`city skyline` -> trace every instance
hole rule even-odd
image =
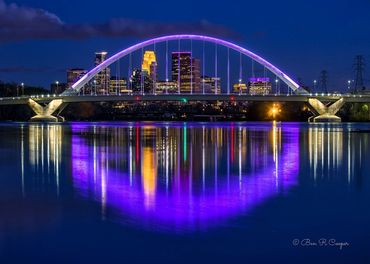
[[[249,77],[242,79],[242,68],[240,65],[240,74],[237,82],[230,83],[225,85],[220,77],[216,76],[209,76],[201,67],[202,63],[201,59],[194,57],[191,51],[174,51],[170,53],[172,59],[166,63],[166,78],[162,78],[158,77],[158,65],[156,52],[152,50],[144,50],[141,60],[141,68],[129,68],[127,77],[122,76],[119,62],[116,68],[116,75],[112,75],[110,66],[104,69],[100,72],[88,83],[84,87],[80,93],[84,95],[103,94],[109,95],[129,94],[133,93],[140,94],[144,93],[155,94],[175,93],[216,94],[227,92],[239,94],[266,95],[273,92],[272,82],[269,77],[257,77],[254,71]],[[73,85],[87,74],[88,70],[77,68],[73,68],[66,71],[66,82],[55,81],[51,85],[51,92],[54,94],[60,94],[67,89],[73,89]],[[95,52],[95,67],[106,61],[108,54],[106,51]],[[275,83],[274,92],[280,94],[281,84],[275,75]],[[225,88],[231,89],[226,92]],[[171,75],[169,75],[169,67]]]
[[[251,9],[260,11],[255,13],[249,12],[250,17],[247,29],[241,27],[246,23],[238,23],[237,15],[239,11],[234,12],[232,18],[225,24],[212,11],[219,11],[224,7],[226,17],[230,16],[232,8],[223,3],[222,7],[215,7],[207,1],[198,4],[199,8],[194,8],[194,16],[191,21],[183,14],[178,14],[179,17],[169,16],[168,21],[160,21],[163,31],[157,33],[161,35],[175,31],[195,31],[191,26],[183,28],[183,22],[188,20],[190,26],[195,24],[194,20],[205,20],[212,21],[206,26],[200,27],[202,33],[210,35],[226,35],[227,39],[238,39],[237,42],[261,55],[291,74],[296,80],[300,79],[305,85],[313,86],[313,81],[319,79],[321,70],[328,70],[328,90],[345,90],[347,80],[354,79],[353,60],[356,55],[363,54],[366,61],[370,57],[367,42],[366,16],[358,16],[354,17],[346,14],[361,13],[365,8],[360,7],[369,5],[368,1],[360,1],[355,5],[350,5],[348,1],[339,1],[333,14],[329,12],[331,4],[320,4],[320,10],[315,9],[320,3],[314,1],[306,4],[307,12],[312,11],[316,19],[308,19],[298,20],[299,16],[295,13],[291,19],[296,20],[297,26],[291,26],[291,21],[283,16],[279,17],[278,14],[284,11],[292,10],[296,7],[292,1],[287,1],[275,7],[276,14],[272,13],[271,9],[263,9],[258,3],[248,3]],[[0,65],[0,80],[7,81],[22,82],[32,85],[41,85],[47,88],[51,82],[62,79],[65,69],[75,67],[87,69],[92,69],[91,60],[87,54],[99,50],[106,50],[111,54],[140,40],[149,38],[144,31],[141,35],[135,34],[131,35],[124,32],[119,32],[114,37],[111,31],[104,36],[86,36],[81,33],[80,40],[64,34],[52,38],[46,34],[42,36],[26,36],[16,39],[1,37],[4,55]],[[26,6],[29,13],[37,9],[43,14],[49,14],[56,21],[60,21],[64,24],[77,24],[83,22],[97,23],[94,18],[85,15],[77,17],[77,12],[66,13],[61,4],[46,3],[41,6],[34,1],[1,1],[1,12],[24,14]],[[154,26],[161,14],[168,13],[168,8],[162,6],[162,10],[155,15],[149,15],[142,19],[140,13],[121,14],[115,11],[102,16],[98,19],[108,20],[112,17],[121,17],[126,15],[131,19],[138,19]],[[252,19],[265,11],[269,15],[259,24]],[[368,86],[369,71],[365,69],[364,81]],[[92,11],[96,10],[96,4],[91,4],[88,8]],[[246,10],[248,6],[242,2],[238,4]],[[215,30],[219,24],[223,24],[223,30]],[[275,28],[284,29],[279,31],[281,36],[277,36]],[[5,18],[7,23],[2,23],[9,27],[10,18]],[[175,25],[169,30],[167,25]],[[154,10],[158,11],[161,7],[157,6]],[[298,30],[304,28],[304,34]],[[9,5],[16,2],[16,7]],[[137,22],[138,29],[142,24]],[[293,40],[286,35],[294,36]],[[111,4],[121,5],[112,1]],[[185,14],[188,7],[184,7]],[[337,52],[342,55],[336,57]]]

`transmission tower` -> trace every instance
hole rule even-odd
[[[320,76],[320,84],[322,92],[327,93],[328,93],[327,84],[327,72],[328,71],[325,70],[321,71]]]
[[[364,85],[363,78],[365,67],[364,57],[361,55],[357,55],[354,60],[354,65],[355,77],[355,81],[354,92],[356,93],[360,90],[364,89]]]

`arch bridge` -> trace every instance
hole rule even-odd
[[[184,34],[182,35],[174,35],[159,37],[144,41],[122,50],[104,61],[92,69],[75,83],[61,95],[34,97],[0,98],[0,105],[9,104],[28,104],[36,114],[31,121],[57,121],[64,120],[59,115],[68,103],[90,101],[133,101],[137,100],[150,101],[193,101],[272,101],[278,102],[285,101],[292,101],[307,102],[315,115],[313,121],[340,121],[339,117],[335,116],[336,112],[341,108],[346,101],[354,100],[352,97],[346,98],[341,95],[314,95],[310,94],[284,72],[265,59],[249,50],[230,42],[220,39],[208,36]],[[137,93],[108,95],[80,95],[85,86],[92,82],[95,77],[105,69],[125,57],[150,46],[162,43],[166,43],[166,57],[168,57],[168,41],[179,41],[179,47],[181,40],[199,41],[203,42],[203,57],[204,55],[204,43],[211,43],[215,45],[217,51],[217,47],[220,46],[227,48],[227,55],[231,50],[249,58],[254,62],[256,62],[268,70],[285,84],[290,92],[285,95],[278,94],[272,95],[263,95],[233,94],[230,88],[230,61],[228,56],[227,65],[227,92],[217,92],[217,82],[214,94],[204,93],[204,87],[202,92],[193,92],[182,94],[179,88],[178,93],[148,94],[143,90]],[[217,77],[217,52],[216,54],[216,65],[215,74]],[[332,105],[325,105],[321,101],[327,102]],[[370,98],[361,98],[364,100],[370,101]]]

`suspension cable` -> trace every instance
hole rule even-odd
[[[168,94],[168,79],[169,81],[168,76],[168,40],[166,40],[166,74],[165,72],[166,76],[166,94]]]
[[[243,54],[239,53],[239,94],[242,94],[242,89],[241,85],[242,81],[242,55]]]
[[[227,57],[228,55],[227,64],[227,94],[230,94],[230,50],[228,47],[227,52]]]
[[[180,81],[181,83],[180,75],[181,67],[180,65],[181,55],[180,51],[181,47],[180,38],[178,41],[178,77],[177,75],[178,79],[178,94],[182,93],[181,92],[180,85],[181,85]]]
[[[217,78],[218,72],[218,46],[216,42],[215,45],[215,83],[214,81],[215,85],[215,94],[219,93],[217,92],[218,88],[218,78],[217,80],[218,76]]]
[[[202,66],[202,93],[205,94],[205,42],[203,39],[202,55],[202,59],[203,61]]]
[[[192,95],[193,91],[193,47],[192,38],[190,41],[191,50],[190,63],[190,74],[191,78],[190,83],[191,83],[190,92]]]

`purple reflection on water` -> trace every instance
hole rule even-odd
[[[180,126],[176,125],[138,124],[130,126],[108,126],[101,128],[72,124],[72,159],[74,188],[85,198],[93,198],[101,204],[103,217],[126,224],[153,230],[182,232],[205,229],[218,226],[239,215],[246,213],[265,201],[297,184],[299,153],[298,128],[291,127],[287,130],[276,126],[253,128],[230,124],[210,127],[190,123]]]

